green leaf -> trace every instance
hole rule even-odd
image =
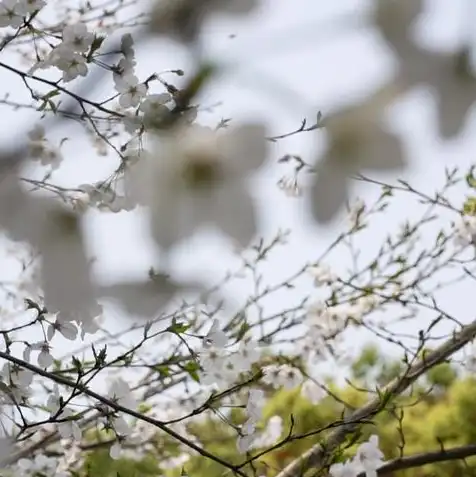
[[[191,361],[187,362],[183,367],[184,370],[189,374],[191,378],[197,382],[201,381],[200,380],[199,377],[198,372],[200,368],[199,364],[195,361]]]
[[[172,324],[168,327],[166,331],[176,334],[180,334],[186,332],[190,327],[190,325],[183,322],[179,322],[174,317],[172,320]]]
[[[463,211],[465,215],[470,215],[472,216],[476,215],[476,197],[468,197],[465,202],[463,206]]]

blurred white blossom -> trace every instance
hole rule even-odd
[[[181,126],[168,133],[164,133],[160,136],[155,136],[152,142],[157,141],[156,150],[141,160],[127,171],[126,182],[130,196],[149,206],[152,225],[152,233],[159,245],[167,250],[179,241],[189,237],[203,224],[214,223],[224,232],[243,246],[247,246],[256,232],[256,221],[254,205],[246,189],[246,177],[262,165],[266,157],[266,142],[263,126],[248,124],[236,128],[218,132],[202,126]]]
[[[195,0],[155,0],[153,9],[151,13],[151,23],[150,27],[152,32],[158,35],[165,35],[180,41],[190,42],[196,40],[201,28],[201,25],[206,16],[215,11],[237,15],[249,14],[258,4],[258,0],[202,0],[198,2]]]

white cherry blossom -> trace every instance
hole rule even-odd
[[[314,279],[314,285],[316,286],[325,285],[329,285],[333,283],[337,279],[337,275],[332,272],[330,266],[323,264],[318,264],[309,267],[308,271]]]
[[[367,442],[362,443],[359,447],[354,458],[354,463],[362,468],[362,470],[366,472],[366,477],[377,477],[377,469],[383,465],[384,461],[384,456],[382,452],[379,448],[379,439],[377,435],[372,435]]]
[[[87,26],[83,23],[76,23],[78,24],[68,25],[63,29],[62,37],[63,39],[63,44],[68,47],[73,51],[79,53],[84,53],[88,51],[94,39],[94,34],[87,31]]]
[[[31,14],[41,9],[42,8],[46,5],[46,1],[44,0],[21,0],[27,13]]]
[[[255,340],[243,338],[240,342],[239,347],[237,351],[234,355],[238,367],[244,372],[249,370],[253,364],[259,360],[261,356],[261,352],[258,344]]]
[[[226,234],[237,241],[242,246],[247,246],[256,232],[256,221],[254,205],[247,192],[245,180],[248,175],[263,164],[266,156],[266,143],[263,126],[249,124],[240,127],[227,129],[223,132],[196,125],[188,126],[181,125],[171,131],[151,136],[151,146],[157,141],[157,152],[151,150],[151,156],[139,162],[128,174],[127,185],[131,195],[149,206],[153,236],[161,247],[168,249],[177,242],[194,234],[199,227],[206,224],[214,223]]]
[[[249,391],[248,402],[246,408],[246,413],[252,422],[256,422],[261,419],[262,415],[262,411],[265,403],[264,396],[264,392],[259,389],[252,389]]]
[[[120,458],[122,452],[122,448],[120,443],[119,440],[116,440],[112,446],[110,447],[109,454],[112,459],[116,460]]]
[[[48,324],[47,333],[47,338],[49,342],[52,339],[56,332],[57,331],[65,338],[69,340],[73,341],[77,338],[78,332],[78,328],[74,323],[68,322],[63,322],[55,318],[54,322]]]
[[[122,107],[126,108],[137,107],[147,92],[147,87],[145,83],[139,83],[137,76],[129,75],[124,77],[120,83],[116,83],[116,89],[120,94],[119,99],[119,103]]]
[[[308,378],[303,384],[301,388],[301,395],[313,404],[318,404],[326,395],[323,389],[316,383]]]
[[[56,459],[46,456],[42,454],[37,454],[34,459],[20,459],[17,464],[17,466],[22,476],[28,477],[32,477],[40,473],[47,476],[54,475],[57,467],[57,463]]]
[[[476,216],[472,216],[464,215],[455,223],[454,228],[454,242],[457,247],[465,247],[470,244],[475,242],[476,234]]]
[[[38,366],[42,368],[47,368],[53,364],[54,360],[53,356],[50,354],[51,346],[46,342],[39,342],[31,344],[29,348],[32,350],[38,350],[39,352],[37,359]]]
[[[253,444],[257,436],[256,433],[255,423],[251,418],[241,426],[240,430],[240,434],[237,440],[237,448],[240,453],[245,453],[249,451],[253,446]]]
[[[281,417],[276,415],[271,417],[268,422],[264,430],[257,437],[252,444],[251,443],[252,448],[264,448],[269,447],[276,443],[280,437],[283,431],[283,421]]]
[[[26,15],[27,11],[23,2],[16,0],[3,0],[0,4],[0,27],[4,27],[11,26],[17,28],[21,26],[24,22],[24,16]]]
[[[126,408],[135,410],[138,404],[133,395],[127,382],[121,378],[116,378],[110,385],[108,394],[113,400],[122,406],[126,407]]]
[[[331,477],[357,477],[361,469],[352,461],[347,461],[344,463],[338,463],[331,465],[329,471]]]
[[[55,64],[59,69],[63,71],[63,79],[66,83],[75,79],[79,76],[87,77],[88,69],[86,62],[86,59],[80,54],[71,49],[66,47],[59,50],[59,56]]]

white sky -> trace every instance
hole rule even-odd
[[[335,19],[342,14],[353,19],[367,10],[371,2],[355,0],[320,2],[313,0],[263,0],[261,10],[245,21],[230,21],[224,17],[215,18],[207,24],[205,51],[218,60],[238,65],[233,74],[219,78],[202,95],[203,106],[224,102],[211,114],[204,114],[202,120],[215,122],[224,116],[234,120],[260,118],[268,123],[271,134],[280,134],[296,128],[304,117],[313,118],[319,109],[325,114],[338,105],[371,91],[391,78],[397,63],[375,31],[364,28],[348,31],[335,27]],[[292,273],[306,261],[317,257],[341,230],[345,219],[341,214],[329,228],[319,227],[311,223],[306,201],[286,198],[276,187],[276,182],[287,169],[271,164],[285,153],[301,154],[309,160],[325,147],[323,134],[305,133],[286,140],[273,147],[268,168],[255,179],[253,192],[257,197],[262,225],[260,232],[269,239],[279,228],[292,228],[292,241],[274,256],[267,268],[267,275],[273,282]],[[426,91],[422,89],[408,94],[392,112],[392,123],[403,136],[409,153],[410,167],[405,175],[416,188],[431,191],[444,180],[444,166],[459,165],[464,168],[474,161],[476,146],[476,115],[472,115],[462,136],[453,142],[444,144],[436,138],[434,118],[435,101]],[[145,220],[139,213],[103,214],[92,213],[88,225],[88,241],[98,259],[97,272],[101,278],[140,276],[157,261],[154,245],[147,235]],[[419,40],[435,49],[453,50],[467,32],[462,26],[467,18],[469,0],[428,0],[428,14],[415,31]],[[204,232],[178,249],[175,263],[178,275],[201,274],[215,279],[235,263],[229,242],[213,232]],[[112,159],[97,157],[87,143],[77,136],[63,148],[67,159],[57,178],[67,186],[103,178],[114,166]],[[138,76],[145,79],[151,72],[179,68],[187,71],[188,57],[184,50],[170,43],[153,41],[138,50]],[[366,238],[365,247],[373,251],[386,231],[396,227],[401,219],[413,215],[408,205],[413,203],[400,196],[399,203],[380,219],[376,231]],[[32,117],[29,113],[2,107],[0,117],[0,143],[16,140]],[[467,287],[442,294],[442,299],[452,312],[469,319]],[[28,100],[27,92],[19,78],[0,69],[0,83],[13,99]],[[377,191],[361,186],[354,188],[354,192],[364,198],[375,197]],[[334,257],[333,266],[341,269],[348,264],[348,257]],[[240,285],[233,287],[234,297],[246,297],[247,287]],[[273,308],[285,306],[290,296],[273,298]],[[68,126],[61,131],[60,137],[77,134],[79,129]],[[108,85],[104,84],[100,88],[107,92]]]

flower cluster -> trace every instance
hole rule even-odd
[[[50,166],[54,169],[57,169],[61,164],[63,158],[60,150],[49,143],[45,136],[45,131],[43,125],[37,124],[28,134],[30,155],[32,159],[40,161],[41,164],[45,166]]]
[[[263,368],[262,370],[264,374],[263,378],[263,382],[277,389],[283,387],[286,389],[292,389],[298,386],[302,383],[303,379],[302,373],[296,368],[286,364],[280,365],[272,364]]]
[[[476,231],[476,216],[472,216],[464,215],[459,220],[454,227],[454,242],[457,247],[465,247],[470,244],[475,243]]]
[[[46,4],[46,0],[4,0],[0,2],[0,27],[11,27],[18,28],[22,26],[27,15],[30,15],[44,7]]]
[[[377,470],[384,464],[384,456],[379,447],[378,435],[372,435],[367,442],[362,443],[358,448],[354,458],[343,463],[333,464],[330,469],[330,473],[331,477],[357,477],[360,473],[365,472],[367,477],[377,477]]]
[[[63,81],[68,82],[73,80],[80,76],[85,78],[88,73],[88,56],[93,44],[95,37],[93,33],[89,32],[87,26],[83,23],[72,24],[65,26],[62,33],[62,42],[54,47],[43,61],[38,62],[30,71],[31,74],[37,69],[46,69],[52,67],[58,68],[63,74]]]
[[[219,329],[219,321],[215,319],[208,333],[203,340],[203,348],[199,355],[199,361],[202,370],[200,380],[204,385],[211,385],[221,388],[227,387],[235,382],[242,373],[248,373],[252,365],[260,359],[260,351],[256,342],[250,339],[243,339],[240,343],[239,348],[235,351],[229,351],[225,349],[228,339],[225,333]]]

